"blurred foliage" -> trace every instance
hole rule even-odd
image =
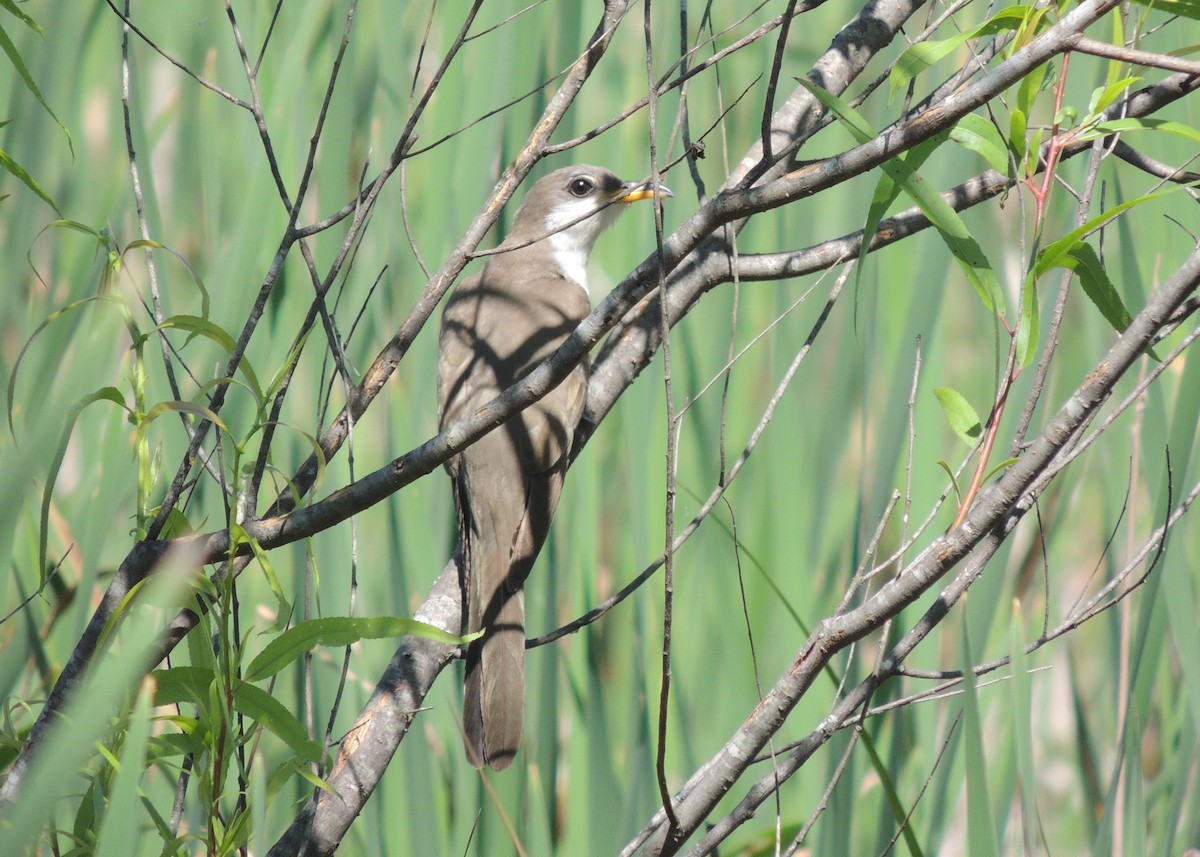
[[[277,249],[287,219],[253,119],[132,38],[129,108],[148,231],[141,235],[124,136],[120,19],[103,3],[63,13],[35,0],[20,6],[45,32],[6,30],[23,64],[0,66],[0,148],[39,182],[0,182],[0,369],[8,380],[10,429],[0,437],[0,551],[12,560],[1,586],[0,682],[4,699],[0,770],[8,767],[118,565],[152,518]],[[942,671],[1011,654],[1018,668],[844,729],[728,845],[728,854],[773,854],[777,822],[787,842],[824,805],[803,846],[818,854],[883,854],[895,836],[907,853],[1174,853],[1200,845],[1198,778],[1200,535],[1184,519],[1160,565],[1133,598],[1028,657],[1020,646],[1100,590],[1196,481],[1197,361],[1176,364],[1054,484],[948,621],[908,661],[913,670]],[[1121,324],[1194,245],[1195,203],[1180,191],[1147,198],[1086,243],[1051,248],[1075,228],[1076,199],[1056,186],[1035,226],[1030,188],[1019,185],[1003,198],[869,257],[804,363],[753,457],[719,508],[675,558],[675,633],[667,763],[674,788],[721,746],[803,644],[807,631],[836,608],[894,491],[906,493],[876,552],[888,557],[945,492],[972,435],[940,411],[949,396],[961,415],[989,413],[1008,338],[985,303],[1050,313],[1062,266],[1079,273],[1035,428],[1078,386]],[[42,852],[142,854],[264,853],[322,780],[309,768],[352,724],[396,644],[356,630],[343,682],[341,650],[301,646],[261,689],[238,678],[289,626],[322,616],[410,617],[454,547],[449,483],[439,471],[319,537],[261,555],[235,586],[187,578],[182,585],[237,607],[208,615],[153,686],[138,686],[134,625],[112,640],[111,683],[91,687],[71,712],[83,726],[39,775],[49,778],[15,840]],[[512,834],[529,854],[608,855],[620,849],[661,805],[654,779],[663,595],[658,579],[584,632],[531,653],[525,763],[485,781],[461,758],[457,671],[442,676],[341,854],[513,854]],[[423,116],[403,175],[390,183],[329,302],[354,379],[393,333],[541,114],[554,77],[584,48],[600,4],[495,2],[486,6]],[[527,589],[531,637],[577,617],[627,582],[662,550],[665,434],[661,357],[623,397],[572,470],[553,534]],[[687,521],[737,455],[819,314],[832,275],[714,289],[671,338],[676,405],[688,404],[680,435],[678,520]],[[271,423],[276,426],[259,513],[279,493],[345,398],[323,331],[293,349],[314,292],[300,256],[290,254],[204,456],[221,483],[198,469],[168,532],[219,529]],[[360,4],[322,136],[302,224],[336,212],[381,165],[460,23],[460,4]],[[752,220],[738,240],[741,253],[793,249],[860,229],[881,197],[896,211],[941,190],[1012,156],[1020,171],[1055,117],[1056,62],[1037,85],[1024,85],[989,123],[966,123],[925,161],[878,172]],[[281,181],[294,194],[342,35],[346,3],[234,4],[251,64],[270,35],[258,82]],[[427,328],[320,481],[318,498],[376,469],[435,434],[435,333]],[[690,81],[685,100],[691,137],[714,125],[696,175],[711,195],[757,137],[775,38],[763,38]],[[137,27],[179,63],[241,99],[252,98],[226,12],[210,2],[134,3]],[[889,82],[800,152],[808,160],[852,146],[858,121],[885,128],[909,85],[925,92],[965,61],[964,38],[1002,30],[972,5],[954,13],[959,34],[907,60]],[[638,6],[555,136],[567,140],[613,117],[647,90]],[[678,57],[678,31],[711,28],[722,48],[784,9],[654,5],[655,69]],[[632,179],[649,173],[645,110],[536,170],[576,161],[601,163]],[[1081,128],[1138,77],[1161,75],[1075,55],[1063,93]],[[846,683],[871,671],[877,639],[845,653],[791,715],[774,750],[814,729]],[[648,208],[618,223],[593,254],[593,295],[603,294],[654,247]],[[782,79],[802,75],[857,6],[830,0],[792,25]],[[1178,128],[1141,130],[1154,158],[1181,165],[1195,156],[1195,100],[1165,111]],[[1106,162],[1094,215],[1156,191],[1155,180]],[[1133,7],[1112,34],[1137,26],[1147,50],[1173,50],[1179,26],[1152,7]],[[660,158],[681,154],[679,89],[658,100]],[[694,210],[698,188],[682,167],[667,177],[677,196],[664,211],[668,233]],[[162,594],[127,606],[151,636],[178,603]],[[317,270],[327,269],[345,234],[337,228],[310,239]],[[1007,438],[1030,391],[1030,371],[1016,379],[999,437]],[[876,706],[932,686],[913,677],[879,689]],[[937,594],[901,614],[884,639],[893,643]],[[270,414],[271,391],[296,363],[282,412]],[[151,317],[148,255],[152,253],[164,324]],[[158,342],[161,331],[178,357],[172,391]],[[1086,157],[1059,165],[1065,183],[1083,183]],[[1007,27],[1025,37],[1047,22],[1021,14]],[[1022,318],[1032,361],[1047,332]],[[191,780],[179,819],[171,818],[179,780]],[[848,751],[845,773],[827,795],[830,777]],[[951,525],[952,501],[929,532]],[[919,348],[920,382],[908,412]]]

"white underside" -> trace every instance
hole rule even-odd
[[[587,266],[590,253],[599,235],[619,214],[624,207],[620,204],[608,206],[594,215],[565,228],[563,226],[585,216],[594,209],[595,203],[591,200],[580,200],[568,205],[559,205],[547,215],[545,222],[546,230],[554,232],[547,239],[552,249],[555,261],[564,276],[578,284],[590,298],[587,274]]]
[[[552,247],[555,261],[563,276],[579,285],[590,298],[587,280],[587,266],[589,255],[587,251],[579,247],[577,243],[570,240],[565,232],[552,235],[549,239]]]

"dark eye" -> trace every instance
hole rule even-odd
[[[568,190],[573,196],[581,198],[587,196],[595,190],[595,182],[589,177],[584,177],[580,176],[571,180],[568,186]]]

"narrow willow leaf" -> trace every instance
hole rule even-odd
[[[167,669],[154,670],[151,674],[155,682],[155,691],[154,702],[155,706],[186,703],[202,704],[207,699],[210,687],[215,677],[212,669],[196,666],[180,666]]]
[[[309,766],[302,758],[292,757],[281,764],[272,772],[267,781],[266,789],[268,800],[274,799],[277,794],[288,784],[293,776],[298,775],[319,788],[331,794],[335,793],[331,785],[308,770]]]
[[[276,622],[278,631],[282,631],[292,615],[292,606],[287,597],[271,562],[268,553],[264,551],[258,541],[250,537],[240,525],[234,524],[231,528],[231,554],[241,544],[247,544],[253,553],[277,602],[276,611]]]
[[[865,258],[868,253],[870,243],[880,222],[892,204],[898,197],[902,189],[900,184],[886,171],[881,171],[868,212],[860,245],[860,259]],[[949,133],[943,132],[917,145],[904,156],[905,166],[915,174],[926,161],[949,137]],[[859,264],[856,268],[856,289],[860,282],[865,266]]]
[[[218,325],[198,316],[182,314],[170,316],[154,329],[159,330],[182,330],[189,334],[184,343],[185,345],[198,335],[203,336],[217,344],[228,353],[232,353],[235,347],[234,339],[230,334]]]
[[[1005,469],[1018,461],[1019,459],[1015,457],[1011,457],[1000,462],[990,469],[985,475],[984,482],[988,481]]]
[[[1049,68],[1048,64],[1044,63],[1036,66],[1022,80],[1018,88],[1016,107],[1024,116],[1030,115],[1034,108],[1037,97],[1041,91],[1045,82]]]
[[[1147,118],[1127,118],[1113,120],[1099,123],[1085,135],[1081,135],[1081,139],[1092,139],[1108,136],[1112,134],[1141,131],[1153,131],[1171,134],[1182,137],[1192,142],[1200,143],[1200,130],[1176,121]]]
[[[1064,105],[1058,111],[1053,118],[1053,124],[1057,126],[1073,127],[1078,119],[1078,111],[1073,105]]]
[[[14,159],[4,150],[0,148],[0,167],[20,181],[47,204],[61,217],[61,212],[53,199],[31,175]]]
[[[34,96],[42,107],[58,125],[65,135],[73,158],[74,156],[73,139],[68,129],[50,107],[29,72],[21,56],[4,29],[0,26],[0,50],[3,50],[18,73],[26,87]],[[31,21],[28,16],[20,15],[27,23]]]
[[[193,724],[198,722],[193,718],[182,718],[178,717],[164,718],[156,718],[156,723],[176,725],[182,731],[163,734],[152,737],[148,749],[148,756],[152,763],[177,757],[203,753],[207,747],[204,742],[194,737],[191,733],[197,731],[194,725],[185,730],[185,725],[180,722],[186,720]]]
[[[946,39],[919,42],[906,49],[897,60],[889,76],[889,105],[899,91],[904,89],[913,78],[969,41],[984,36],[1006,31],[1018,31],[1025,27],[1027,22],[1039,20],[1042,16],[1035,6],[1013,6],[1001,10],[994,16],[976,27]]]
[[[228,354],[232,354],[236,347],[234,339],[229,332],[204,317],[183,314],[170,316],[154,329],[159,330],[180,330],[189,333],[184,346],[195,336],[201,336],[215,343]],[[250,362],[244,357],[239,363],[239,370],[244,376],[249,387],[260,407],[264,401],[264,392]]]
[[[1131,317],[1120,295],[1108,275],[1096,251],[1088,243],[1080,242],[1069,252],[1069,259],[1074,263],[1073,267],[1087,296],[1117,332],[1123,332],[1131,321]]]
[[[988,309],[999,314],[1003,313],[1003,296],[990,262],[966,225],[948,202],[918,174],[912,171],[901,158],[893,158],[881,164],[880,168],[904,189],[934,226]],[[862,116],[843,100],[805,79],[797,78],[799,82],[840,119],[862,144],[875,137],[874,131]]]
[[[963,32],[953,37],[941,40],[931,40],[914,44],[905,50],[897,60],[889,76],[889,106],[897,94],[906,88],[909,82],[922,72],[957,49],[974,35],[970,32]]]
[[[961,506],[962,497],[955,473],[948,463],[943,459],[938,459],[937,465],[942,468],[949,478],[957,501]]]
[[[225,829],[224,834],[219,841],[216,851],[220,854],[231,854],[239,851],[248,839],[250,832],[250,814],[243,809],[236,810],[233,818]]]
[[[265,398],[272,399],[289,376],[303,349],[312,331],[310,327],[300,338],[289,352],[285,360],[268,382],[265,389]]]
[[[1103,212],[1045,247],[1038,255],[1033,272],[1034,276],[1039,277],[1050,269],[1070,264],[1067,260],[1071,252],[1079,243],[1083,237],[1127,210],[1141,204],[1164,196],[1173,192],[1173,188],[1150,193],[1121,203]]]
[[[946,387],[938,387],[934,392],[953,431],[969,446],[973,446],[979,438],[982,432],[982,426],[979,418],[975,410],[963,396],[954,389]]]
[[[1016,356],[1019,366],[1026,367],[1031,364],[1038,348],[1040,331],[1040,308],[1036,278],[1027,275],[1021,307],[1021,317],[1017,333]]]
[[[321,745],[310,739],[304,727],[292,712],[267,692],[248,682],[238,686],[233,695],[234,706],[239,712],[253,720],[278,737],[297,754],[308,761],[319,762],[323,753]]]
[[[1195,0],[1134,0],[1134,2],[1152,8],[1156,11],[1167,15],[1184,17],[1200,21],[1200,3]]]
[[[1027,121],[1025,112],[1014,108],[1010,115],[1008,144],[1016,156],[1018,163],[1023,163],[1027,152],[1026,141]]]
[[[44,32],[38,23],[22,11],[20,9],[13,0],[0,0],[0,6],[16,17],[23,23],[39,35],[44,35]]]
[[[1025,46],[1052,23],[1048,18],[1048,12],[1052,8],[1050,4],[1037,4],[1031,7],[1015,7],[1023,11],[1024,23],[1018,30],[1015,37],[1006,49],[1005,56],[1010,57]]]
[[[190,413],[203,418],[211,422],[219,428],[228,433],[229,429],[216,413],[204,406],[192,402],[178,401],[166,401],[157,403],[149,409],[139,422],[139,428],[143,428],[165,413],[178,412]]]
[[[124,249],[121,255],[130,250],[139,249],[162,249],[173,255],[184,267],[188,272],[193,283],[200,293],[201,301],[201,317],[206,320],[209,318],[210,300],[208,291],[202,279],[187,258],[172,248],[157,241],[149,239],[140,239],[130,242]]]
[[[330,794],[337,794],[332,785],[322,778],[313,773],[307,765],[297,765],[295,771],[297,774],[314,786]]]
[[[245,673],[246,681],[257,681],[270,677],[317,646],[346,646],[363,639],[389,638],[410,635],[423,637],[450,645],[460,645],[465,639],[419,621],[396,617],[327,617],[303,622],[274,638],[251,662]]]
[[[1089,101],[1088,114],[1099,114],[1112,104],[1130,87],[1142,79],[1139,77],[1128,77],[1110,82],[1104,86],[1095,88]]]
[[[185,514],[177,508],[173,508],[168,511],[167,519],[159,534],[158,538],[163,541],[168,541],[174,538],[194,533],[196,529],[191,523]],[[157,514],[156,510],[150,514]]]
[[[1000,174],[1007,175],[1010,171],[1008,152],[1005,142],[995,124],[984,117],[976,114],[967,114],[961,118],[950,133],[950,138],[964,147],[982,156],[989,165]]]

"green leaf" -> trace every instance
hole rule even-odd
[[[292,757],[281,764],[271,773],[266,785],[266,791],[268,799],[273,799],[291,779],[295,774],[300,776],[315,786],[331,794],[335,793],[331,785],[311,772],[307,763],[296,757]]]
[[[233,338],[228,332],[205,317],[182,314],[172,316],[164,320],[156,329],[170,329],[186,331],[189,335],[184,345],[197,335],[208,339],[223,349],[230,356],[235,350],[236,344]],[[264,400],[263,389],[249,361],[243,357],[239,364],[239,369],[245,377],[250,389],[261,407]]]
[[[284,362],[270,379],[265,389],[265,398],[273,398],[290,374],[302,351],[312,330],[312,327],[302,335],[289,352]]]
[[[61,217],[61,212],[55,202],[34,178],[16,161],[2,149],[0,149],[0,166],[20,181],[53,209]]]
[[[1098,215],[1047,246],[1038,254],[1033,273],[1036,278],[1053,268],[1072,265],[1068,260],[1072,251],[1080,242],[1083,237],[1132,207],[1174,192],[1174,187],[1147,194],[1119,204]]]
[[[964,147],[982,156],[992,168],[1002,175],[1008,175],[1010,171],[1008,152],[1005,142],[995,124],[984,117],[974,114],[964,115],[951,131],[950,138]]]
[[[0,26],[0,49],[5,53],[23,81],[27,89],[31,92],[46,111],[54,120],[62,130],[66,137],[72,156],[74,157],[73,140],[69,131],[50,107],[42,95],[15,46],[2,26]],[[31,23],[32,19],[22,15],[18,15],[27,23]]]
[[[1037,97],[1044,85],[1049,69],[1049,63],[1042,63],[1034,67],[1022,80],[1018,88],[1016,107],[1024,116],[1030,115],[1033,111]]]
[[[362,639],[376,639],[412,635],[426,638],[450,645],[461,645],[465,639],[422,622],[398,617],[327,617],[303,622],[276,637],[253,659],[245,673],[245,681],[258,681],[272,676],[303,655],[317,646],[348,646]]]
[[[228,428],[216,413],[205,406],[190,402],[180,401],[165,401],[154,404],[141,418],[138,422],[139,429],[143,429],[164,413],[180,412],[193,414],[209,421],[224,431],[228,432]]]
[[[227,353],[232,353],[235,347],[235,342],[232,336],[218,325],[202,317],[182,314],[168,317],[160,324],[156,326],[155,330],[166,330],[170,329],[186,331],[189,335],[184,341],[184,346],[198,335],[205,337],[218,345]]]
[[[1083,140],[1109,136],[1110,134],[1143,131],[1154,131],[1173,134],[1184,138],[1192,142],[1200,143],[1200,131],[1187,125],[1174,121],[1149,118],[1126,118],[1097,123],[1088,133],[1080,136]]]
[[[953,431],[969,446],[973,447],[983,432],[981,422],[976,412],[965,398],[954,389],[946,387],[938,387],[934,392]]]
[[[159,540],[168,541],[177,537],[192,534],[196,529],[191,523],[185,514],[177,508],[169,509],[167,519],[159,535]]]
[[[1017,333],[1016,358],[1020,367],[1026,367],[1031,364],[1038,349],[1040,329],[1040,308],[1037,287],[1037,280],[1032,276],[1027,276],[1021,306],[1021,317]]]
[[[879,223],[902,190],[901,185],[886,171],[882,171],[876,186],[863,230],[862,240],[860,246],[860,259],[866,257],[871,242]],[[948,134],[940,133],[912,148],[903,158],[906,167],[913,175],[923,164],[948,138]],[[856,290],[861,280],[864,266],[860,264],[856,268]]]
[[[207,321],[209,315],[210,301],[207,289],[202,279],[185,256],[166,245],[150,239],[139,239],[131,242],[121,251],[122,258],[129,250],[140,249],[162,249],[173,255],[185,267],[201,295],[201,317]]]
[[[937,464],[948,476],[958,504],[961,505],[962,499],[961,491],[956,477],[954,471],[944,459],[938,459]]]
[[[153,670],[151,676],[155,683],[154,705],[159,706],[184,703],[205,704],[215,675],[212,669],[195,666],[180,666],[167,669]]]
[[[1062,266],[1074,270],[1085,293],[1117,333],[1125,331],[1132,319],[1119,293],[1109,277],[1098,255],[1090,245],[1080,242],[1069,254]],[[1153,349],[1149,348],[1146,353],[1156,361],[1160,359]]]
[[[1177,16],[1200,20],[1200,4],[1195,0],[1134,0],[1134,2],[1152,8],[1156,11],[1168,15]]]
[[[0,8],[3,8],[19,19],[23,23],[39,35],[44,35],[42,28],[36,22],[36,21],[24,13],[16,4],[13,0],[0,0]]]
[[[1026,113],[1019,109],[1013,109],[1010,116],[1008,144],[1014,153],[1019,164],[1024,162],[1027,151],[1026,139],[1027,131],[1027,122]]]
[[[289,748],[308,761],[320,762],[323,752],[321,745],[310,739],[303,725],[285,706],[265,691],[246,681],[238,686],[233,696],[234,705],[237,710],[258,723],[281,739]]]
[[[277,602],[276,619],[279,631],[283,631],[292,614],[292,606],[289,602],[268,555],[262,548],[258,541],[250,537],[240,525],[234,523],[231,527],[231,542],[230,551],[232,555],[241,544],[247,544],[253,553]]]
[[[1130,87],[1142,79],[1138,77],[1127,77],[1122,79],[1113,81],[1102,87],[1096,87],[1089,101],[1088,114],[1099,114],[1112,104]]]
[[[1063,105],[1055,115],[1053,119],[1053,124],[1057,126],[1065,126],[1070,127],[1074,125],[1078,117],[1078,111],[1073,105]]]
[[[969,41],[985,35],[993,35],[1000,32],[1021,30],[1030,20],[1036,22],[1042,18],[1035,6],[1013,6],[1001,10],[993,17],[972,29],[943,40],[930,40],[916,43],[905,50],[897,60],[889,76],[889,105],[898,92],[904,89],[913,78]]]
[[[1123,332],[1131,321],[1131,317],[1120,295],[1110,279],[1096,251],[1088,244],[1080,242],[1069,252],[1069,258],[1072,263],[1067,267],[1073,267],[1087,296],[1116,331]]]
[[[998,463],[988,470],[984,478],[984,482],[988,481],[1005,469],[1014,464],[1019,460],[1017,457],[1010,457]]]
[[[933,188],[900,158],[893,158],[879,165],[881,169],[907,193],[939,232],[943,240],[988,309],[1003,314],[1003,298],[999,283],[985,254],[953,207]],[[798,79],[819,101],[835,114],[862,144],[875,137],[875,132],[862,116],[843,100],[805,79]]]

